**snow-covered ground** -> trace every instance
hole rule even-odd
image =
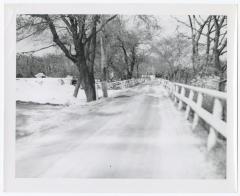
[[[157,84],[150,83],[127,89],[115,96],[82,105],[72,105],[68,107],[61,106],[39,105],[21,105],[17,111],[17,128],[19,133],[28,130],[31,135],[17,140],[16,145],[16,177],[26,178],[30,177],[45,178],[154,178],[177,179],[181,178],[190,179],[214,179],[226,177],[226,149],[221,145],[217,148],[209,155],[206,147],[207,135],[200,136],[191,130],[191,123],[185,119],[182,111],[177,110],[173,103],[169,98],[165,89]]]
[[[47,103],[52,104],[61,104],[65,105],[78,104],[82,104],[86,103],[86,97],[84,91],[81,89],[79,89],[78,97],[77,98],[73,97],[74,88],[76,88],[74,86],[69,83],[71,83],[71,79],[67,78],[20,78],[16,80],[16,101],[31,102],[45,104]],[[108,90],[108,93],[110,97],[121,91],[122,90]],[[103,97],[102,96],[102,90],[98,88],[97,93],[99,98]]]
[[[99,99],[94,102],[87,103],[84,91],[81,89],[79,89],[78,98],[72,97],[75,86],[71,85],[71,79],[67,78],[22,78],[16,80],[16,102],[17,100],[16,114],[17,118],[16,119],[16,137],[19,138],[46,131],[44,130],[50,130],[55,126],[56,122],[58,125],[62,124],[66,124],[66,120],[73,114],[74,108],[77,109],[77,114],[83,113],[88,106],[96,104],[107,100]],[[110,98],[115,96],[119,93],[123,92],[128,89],[122,89],[120,90],[108,90],[109,99]],[[98,98],[102,97],[102,89],[97,89]],[[74,106],[72,107],[63,107],[65,106]]]

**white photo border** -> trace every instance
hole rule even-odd
[[[237,5],[215,4],[120,4],[7,4],[5,7],[5,117],[4,121],[5,125],[4,140],[4,191],[25,192],[90,192],[94,193],[101,192],[135,193],[174,192],[237,192],[237,89]],[[65,179],[27,178],[15,178],[15,136],[16,114],[16,19],[16,14],[64,14],[62,13],[81,14],[118,14],[131,15],[140,14],[163,15],[186,15],[190,14],[213,15],[227,15],[228,21],[228,46],[227,61],[228,65],[227,72],[228,77],[227,90],[228,95],[227,104],[228,109],[227,112],[228,119],[227,128],[228,132],[227,147],[227,178],[219,180],[211,180],[207,179],[201,180],[189,180],[181,179],[177,180],[153,179]]]

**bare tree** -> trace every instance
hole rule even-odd
[[[220,81],[221,81],[222,80],[224,79],[224,73],[227,67],[227,64],[221,65],[220,59],[220,56],[227,52],[226,48],[227,44],[227,39],[226,37],[227,31],[224,27],[226,22],[227,22],[227,17],[225,16],[213,16],[215,30],[214,43],[213,50],[214,64],[216,68],[219,72],[220,76]],[[223,91],[223,88],[220,82],[219,90]]]
[[[189,24],[182,21],[176,18],[175,19],[180,23],[190,28],[191,32],[191,37],[190,37],[192,44],[192,64],[194,73],[197,73],[198,69],[197,70],[198,65],[199,53],[199,48],[200,40],[202,35],[207,36],[203,31],[205,27],[208,23],[211,18],[210,16],[205,19],[204,19],[200,16],[197,17],[196,15],[188,15],[188,18]]]
[[[205,20],[201,22],[199,21],[195,15],[192,16],[188,15],[191,31],[192,49],[192,59],[193,69],[195,73],[197,70],[197,63],[199,51],[199,41],[200,39],[204,28],[209,19],[209,17]]]
[[[53,42],[61,49],[67,58],[68,58],[75,64],[79,71],[79,75],[78,82],[75,89],[74,94],[75,98],[77,96],[80,85],[82,85],[86,95],[87,101],[91,101],[96,100],[96,95],[94,73],[94,65],[96,46],[96,39],[97,33],[99,33],[107,23],[114,19],[118,15],[109,16],[109,18],[102,20],[100,15],[50,15],[45,14],[41,15],[31,15],[33,18],[33,20],[38,20],[40,24],[44,24],[46,28],[46,24],[51,33],[53,38]],[[22,25],[17,28],[22,28],[26,25]],[[37,23],[35,26],[38,27]]]
[[[208,64],[209,59],[210,47],[212,39],[211,38],[211,34],[213,31],[214,24],[212,24],[213,18],[214,17],[210,16],[208,22],[207,27],[207,31],[206,38],[207,36],[206,41],[206,67]]]

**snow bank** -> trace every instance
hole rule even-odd
[[[78,97],[77,98],[73,97],[74,87],[71,83],[71,79],[67,78],[21,78],[16,80],[16,101],[32,102],[44,104],[48,103],[51,104],[62,104],[66,105],[75,104],[85,104],[86,102],[86,97],[84,91],[81,89],[79,89]],[[113,96],[115,93],[119,91],[120,90],[109,90],[108,92],[109,96]],[[102,96],[102,90],[100,89],[99,88],[97,93],[99,98],[103,97]]]

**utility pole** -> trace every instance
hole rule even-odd
[[[107,71],[105,57],[104,49],[103,44],[103,33],[101,33],[100,36],[101,53],[101,65],[102,75],[101,79],[102,79],[101,83],[102,87],[103,97],[108,97],[107,86]]]

